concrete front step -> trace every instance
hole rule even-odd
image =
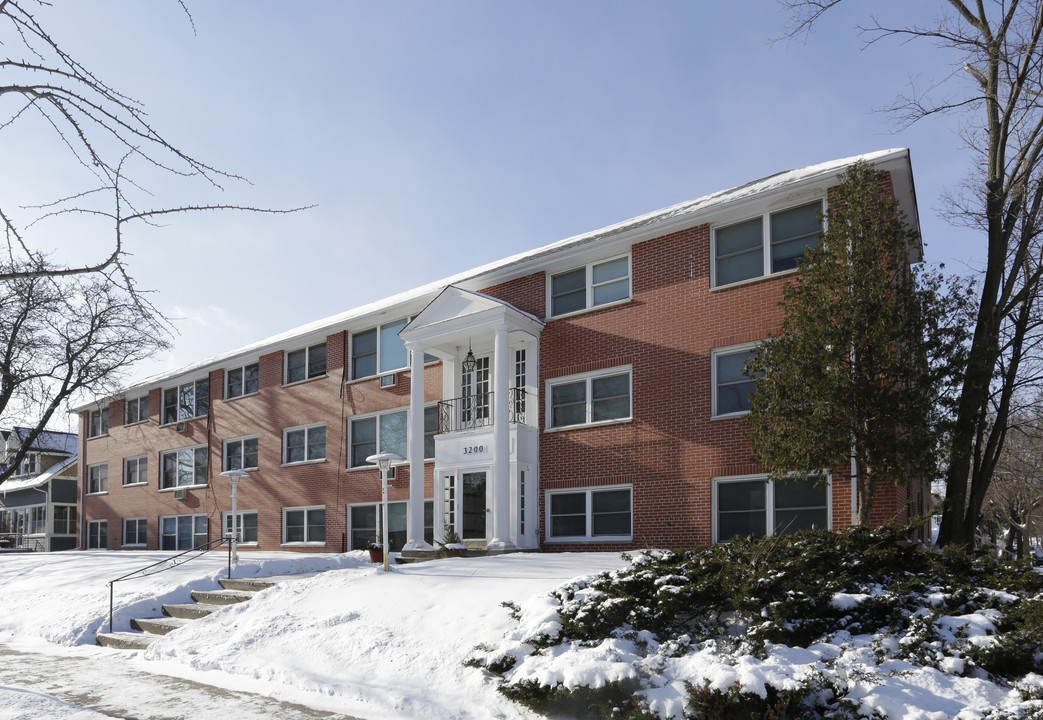
[[[224,608],[227,605],[221,605],[196,602],[198,603],[170,604],[164,604],[162,607],[164,614],[177,618],[195,619],[206,616]]]
[[[244,602],[253,597],[256,591],[249,591],[224,589],[222,590],[199,591],[193,590],[191,593],[192,598],[198,603],[203,603],[217,605],[229,605]]]
[[[159,635],[134,632],[115,632],[111,633],[98,633],[97,638],[97,644],[103,646],[126,650],[134,650],[145,649],[153,642],[159,639]]]
[[[156,635],[164,635],[191,622],[192,618],[166,617],[161,617],[157,618],[153,618],[131,619],[130,624],[132,629]]]
[[[282,579],[278,577],[269,577],[267,578],[247,578],[237,579],[219,578],[219,582],[224,589],[231,590],[235,590],[256,592],[274,586]]]

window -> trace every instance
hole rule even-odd
[[[568,539],[587,540],[607,539],[618,540],[630,540],[632,535],[632,516],[631,487],[614,487],[550,493],[548,498],[549,510],[549,539],[554,540]]]
[[[209,379],[203,379],[164,390],[163,424],[167,424],[190,419],[207,415],[209,407]]]
[[[326,373],[326,343],[324,342],[309,347],[286,353],[286,384],[298,382],[322,376]]]
[[[245,544],[256,545],[258,541],[258,515],[257,511],[245,511],[237,513],[240,536],[239,540],[239,544]],[[223,512],[224,535],[229,535],[232,533],[231,512]]]
[[[74,535],[77,531],[77,507],[74,505],[54,505],[54,524],[53,533],[56,535]]]
[[[107,546],[107,520],[88,521],[88,530],[87,545],[88,549],[105,549]]]
[[[350,547],[354,550],[363,550],[368,548],[371,543],[381,543],[382,529],[378,518],[381,508],[380,504],[349,505],[350,539]],[[388,538],[391,552],[399,552],[407,541],[407,528],[408,502],[388,502]],[[433,501],[424,501],[424,541],[433,545]]]
[[[89,428],[88,437],[94,437],[107,434],[109,430],[109,426],[108,405],[107,407],[97,410],[91,411],[89,415]]]
[[[769,482],[763,477],[720,480],[715,485],[716,521],[716,542],[726,542],[736,536],[751,536],[755,537],[796,532],[800,530],[828,527],[828,487],[813,479],[791,481],[780,483]]]
[[[461,366],[461,384],[460,421],[462,429],[471,429],[489,424],[491,420],[491,401],[490,359],[488,355],[476,358],[474,370],[469,372]]]
[[[614,369],[610,371],[558,379],[548,382],[549,408],[548,427],[555,428],[625,419],[631,417],[631,373],[629,369],[621,371]]]
[[[408,368],[409,363],[408,353],[399,333],[408,323],[408,317],[384,324],[372,329],[352,334],[351,345],[351,378],[358,379]],[[425,362],[429,358],[425,354]]]
[[[807,247],[816,245],[822,228],[819,217],[822,207],[820,200],[815,202],[716,229],[714,233],[714,261],[715,287],[796,268]]]
[[[744,346],[739,349],[730,349],[712,352],[713,396],[713,413],[715,417],[744,413],[751,409],[751,396],[754,389],[754,381],[743,374],[743,369],[746,363],[752,356],[755,350],[754,346]]]
[[[325,423],[306,427],[284,430],[284,464],[316,461],[325,459],[326,431]]]
[[[161,453],[161,469],[160,488],[164,489],[202,485],[206,485],[208,478],[208,454],[206,446],[198,446]]]
[[[283,515],[283,544],[297,543],[325,544],[325,509],[323,505],[315,507],[291,508],[284,508]]]
[[[148,396],[140,397],[126,400],[125,413],[125,424],[131,424],[141,422],[148,420],[149,414]]]
[[[226,441],[224,445],[224,470],[249,469],[256,469],[258,465],[258,438],[254,436]]]
[[[38,534],[46,534],[46,505],[39,505],[28,508],[28,524],[26,529],[26,533],[31,535]]]
[[[551,316],[562,315],[630,298],[630,256],[623,256],[550,276]]]
[[[393,452],[407,459],[408,416],[406,410],[401,410],[382,414],[351,419],[349,426],[350,460],[350,467],[375,467],[365,459],[379,452]]]
[[[259,384],[259,363],[254,363],[243,367],[231,369],[227,372],[226,391],[225,397],[229,399],[258,392]]]
[[[24,457],[19,466],[18,474],[23,475],[35,474],[39,472],[39,455],[36,453],[27,453]]]
[[[107,492],[107,463],[88,466],[88,481],[87,494],[93,494]]]
[[[432,405],[424,407],[424,459],[434,459],[435,455],[435,436],[439,433],[440,427],[440,414],[438,405]]]
[[[124,464],[123,485],[127,486],[147,483],[147,457],[145,456],[124,459]]]
[[[161,527],[160,550],[187,550],[204,545],[208,542],[208,523],[206,514],[190,515],[166,516],[160,518]]]
[[[147,543],[147,518],[129,518],[123,520],[123,546],[145,546]]]

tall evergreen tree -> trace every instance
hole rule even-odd
[[[955,320],[966,301],[936,273],[925,273],[909,265],[918,238],[903,219],[892,193],[883,184],[884,176],[863,163],[852,167],[830,197],[824,232],[817,247],[808,249],[797,276],[783,290],[784,320],[780,335],[761,343],[744,372],[756,381],[748,423],[753,453],[774,481],[821,476],[823,472],[851,466],[857,479],[858,523],[868,525],[874,488],[880,481],[904,484],[915,478],[936,476],[939,440],[950,416],[950,382],[963,365],[964,350],[962,325]]]

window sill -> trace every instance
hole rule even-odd
[[[549,544],[558,543],[577,543],[622,542],[633,542],[633,535],[626,536],[608,536],[588,537],[584,536],[566,537],[555,537],[546,539],[544,542]]]
[[[145,419],[139,420],[131,422],[124,422],[123,427],[130,427],[136,425],[140,425],[145,423],[149,420],[147,418]]]
[[[328,377],[328,373],[323,373],[323,374],[312,377],[307,378],[300,380],[289,382],[284,382],[281,387],[291,387],[301,385],[310,382]]]
[[[571,312],[558,315],[548,315],[544,320],[548,322],[554,320],[564,319],[608,308],[616,307],[628,304],[634,302],[633,297],[628,297],[623,299],[577,310]]]
[[[89,496],[107,495],[109,491],[105,490],[103,491],[87,492],[86,495]]]
[[[379,471],[379,466],[372,464],[345,468],[345,471],[350,472],[354,471],[375,470]],[[410,464],[407,459],[405,462],[392,464],[391,469],[393,470],[397,468],[408,468]],[[433,462],[433,459],[425,459],[425,462]],[[388,479],[395,479],[392,477]]]
[[[239,468],[235,468],[235,470],[241,470],[245,472],[250,472],[257,471],[259,467],[255,466],[253,467]],[[228,472],[234,469],[232,468],[226,468],[221,472]],[[321,462],[319,461],[309,461],[312,462]],[[292,463],[295,465],[300,463]]]
[[[229,402],[246,398],[253,397],[259,394],[259,391],[254,391],[252,392],[230,397],[226,397],[222,398],[222,402]],[[307,382],[305,381],[298,381],[301,382]]]
[[[327,462],[327,458],[322,458],[320,459],[310,460],[290,462],[285,462],[281,464],[281,467],[294,467],[306,465],[312,465],[319,464]]]
[[[754,277],[722,285],[716,285],[710,288],[710,292],[722,291],[742,287],[769,280],[777,279],[796,274],[800,270],[797,268],[782,271]]]
[[[88,436],[86,439],[91,440],[108,437],[109,433],[107,431],[106,433],[102,433],[97,435]]]
[[[326,543],[325,541],[318,542],[316,541],[296,541],[294,542],[285,542],[280,544],[280,547],[325,547]]]
[[[164,493],[170,492],[174,492],[180,490],[186,490],[203,489],[207,488],[207,484],[198,484],[186,486],[179,486],[173,487],[159,488],[159,492]]]
[[[387,375],[409,372],[411,368],[409,367],[403,367],[401,368],[383,371],[378,373],[357,378],[352,378],[345,381],[345,384],[352,384],[354,383],[375,380],[379,381],[380,378]],[[433,364],[431,363],[426,363],[425,366],[428,364]],[[388,387],[395,387],[393,386],[385,386]]]
[[[711,415],[711,421],[720,420],[726,420],[733,419],[742,418],[750,414],[750,411],[741,411],[732,413],[717,415]]]
[[[148,482],[146,481],[144,482],[126,483],[122,484],[122,487],[134,487],[147,486]]]
[[[146,543],[142,543],[128,544],[124,543],[121,547],[128,548],[144,548],[148,545]]]
[[[175,426],[180,423],[185,423],[204,418],[208,417],[205,413],[204,415],[198,415],[190,418],[180,419],[163,423],[160,424],[160,427],[170,427]]]
[[[549,426],[544,428],[544,433],[552,433],[591,428],[597,428],[615,425],[625,424],[633,422],[634,418],[630,416],[631,417],[602,421],[591,423],[576,424],[557,427],[551,427]]]

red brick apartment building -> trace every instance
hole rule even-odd
[[[909,222],[919,227],[909,152],[899,148],[783,173],[567,239],[297,329],[147,380],[75,409],[80,414],[81,548],[184,550],[230,530],[231,487],[222,470],[247,469],[237,496],[246,547],[334,552],[365,547],[378,536],[381,475],[365,457],[388,450],[402,456],[389,487],[389,527],[392,549],[427,549],[451,527],[470,545],[490,550],[622,550],[647,547],[689,547],[724,541],[737,534],[769,534],[811,526],[841,528],[852,524],[855,510],[850,474],[838,470],[824,489],[792,482],[773,487],[751,460],[741,424],[750,388],[740,369],[752,345],[780,327],[779,290],[795,270],[795,261],[820,230],[817,217],[839,175],[860,158],[886,172]],[[923,488],[885,491],[874,506],[879,521],[924,508]]]

